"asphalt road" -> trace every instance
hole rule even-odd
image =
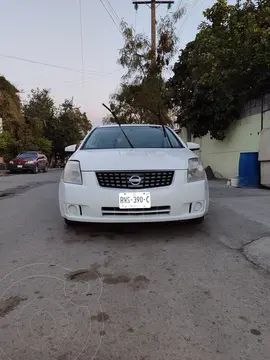
[[[221,207],[214,201],[219,195],[217,190],[212,191],[213,200],[210,212],[204,225],[174,224],[118,226],[107,225],[81,226],[73,230],[66,228],[59,214],[57,195],[59,170],[43,174],[0,177],[0,349],[0,359],[35,360],[43,359],[72,360],[78,359],[117,360],[133,359],[138,360],[250,360],[269,360],[270,348],[270,282],[268,274],[248,261],[243,254],[242,246],[264,232],[263,225],[256,230],[250,220]]]

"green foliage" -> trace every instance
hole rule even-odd
[[[49,89],[42,89],[42,91],[39,88],[31,90],[31,95],[29,95],[28,101],[24,104],[23,109],[24,116],[27,126],[31,127],[34,136],[41,136],[45,131],[45,135],[47,135],[46,131],[49,130],[50,126],[54,120],[55,115],[56,111],[53,99],[51,97]]]
[[[28,101],[24,106],[24,113],[27,124],[32,130],[35,141],[34,143],[42,147],[44,152],[49,155],[55,154],[57,153],[64,154],[64,149],[67,145],[80,142],[81,140],[91,128],[91,124],[88,119],[85,113],[81,113],[80,109],[74,106],[72,101],[66,100],[61,104],[59,108],[56,108],[53,100],[48,89],[37,89],[32,91]]]
[[[111,107],[117,115],[121,123],[154,123],[169,124],[171,121],[168,115],[169,109],[166,95],[167,93],[166,83],[161,76],[150,76],[143,80],[138,84],[122,84],[119,92],[113,95],[110,105]],[[103,122],[107,123],[114,122],[114,118],[110,116]]]
[[[24,138],[24,141],[20,142],[20,151],[26,150],[39,151],[49,156],[51,155],[52,151],[52,142],[46,138],[44,137],[36,137],[31,134]]]
[[[36,140],[36,144],[38,149],[45,154],[51,154],[52,148],[52,142],[46,138],[37,138]]]
[[[199,27],[199,31],[194,41],[190,42],[181,53],[177,62],[174,67],[174,75],[170,80],[168,84],[172,94],[171,103],[177,110],[177,116],[179,124],[187,128],[196,136],[204,136],[209,132],[212,137],[220,140],[224,139],[226,131],[230,124],[239,118],[242,107],[247,100],[261,95],[270,88],[270,5],[268,0],[247,1],[243,2],[238,1],[236,5],[228,5],[226,0],[218,0],[212,7],[204,12],[205,20]]]
[[[4,157],[6,161],[15,156],[21,151],[26,150],[37,150],[42,152],[51,157],[58,153],[64,155],[64,149],[67,145],[80,142],[82,139],[91,128],[91,124],[85,113],[82,113],[79,108],[73,105],[72,101],[67,100],[57,109],[48,89],[38,89],[32,90],[30,95],[22,107],[21,105],[17,89],[4,78],[0,76],[0,115],[3,119],[4,130],[0,137],[0,156]]]
[[[169,68],[170,63],[177,50],[178,39],[176,35],[176,25],[183,13],[183,8],[176,12],[161,18],[157,25],[157,53],[153,55],[150,40],[143,34],[136,34],[133,28],[122,22],[121,27],[124,37],[125,43],[119,54],[118,63],[128,71],[123,78],[118,91],[111,95],[110,105],[122,123],[170,123],[171,121],[168,115],[169,108],[167,98],[168,90],[163,75],[164,70]],[[109,115],[104,120],[105,123],[115,122],[114,118]]]
[[[21,111],[21,104],[20,99],[18,95],[18,91],[4,76],[0,76],[0,116],[3,120],[3,129],[11,134],[17,138],[20,136],[19,129],[23,121],[23,117]]]
[[[20,147],[18,142],[9,132],[5,131],[3,131],[0,135],[0,156],[4,157],[4,159],[8,160],[12,158],[14,155],[15,154],[19,152]]]
[[[80,109],[74,106],[72,101],[65,100],[60,106],[57,118],[55,120],[53,129],[54,135],[52,139],[54,148],[54,152],[63,153],[65,147],[71,144],[78,144],[92,127],[92,126],[87,117],[86,114],[81,112]]]
[[[28,98],[23,107],[24,119],[25,117],[27,139],[26,144],[27,148],[41,151],[50,156],[53,150],[53,144],[52,137],[54,134],[54,123],[56,120],[56,110],[54,102],[52,98],[48,89],[41,89],[37,88],[32,90]]]

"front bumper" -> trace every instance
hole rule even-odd
[[[37,164],[25,164],[21,165],[13,164],[8,164],[7,168],[8,168],[9,171],[17,172],[28,171],[33,171],[36,165]]]
[[[188,220],[202,217],[208,212],[209,202],[208,180],[204,180],[191,183],[186,183],[187,173],[185,170],[176,170],[173,179],[172,185],[158,188],[143,189],[151,193],[151,203],[152,209],[119,210],[118,198],[120,192],[127,192],[127,189],[117,189],[100,187],[97,180],[95,172],[83,172],[83,185],[77,185],[64,183],[61,179],[59,186],[59,206],[62,217],[72,221],[102,223],[134,223],[176,221],[181,220]],[[196,203],[201,203],[201,209],[196,211]],[[142,191],[141,189],[135,191]]]

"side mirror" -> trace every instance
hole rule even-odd
[[[71,145],[70,145],[66,147],[65,148],[65,152],[70,153],[74,153],[77,149],[77,145],[75,144]]]
[[[189,149],[193,151],[200,150],[200,145],[196,143],[188,142],[187,141],[187,145]]]

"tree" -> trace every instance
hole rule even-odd
[[[48,89],[41,90],[39,88],[35,89],[32,89],[27,101],[25,103],[23,107],[23,111],[25,122],[25,135],[27,147],[31,149],[36,149],[43,152],[49,156],[51,155],[52,149],[52,142],[51,138],[53,131],[56,109],[52,98]]]
[[[71,144],[79,144],[80,142],[91,129],[92,127],[91,123],[87,117],[86,112],[82,113],[79,108],[73,105],[73,101],[69,100],[65,100],[60,106],[58,110],[58,113],[53,125],[53,131],[54,135],[51,139],[53,144],[53,150],[54,154],[58,153],[64,156],[64,151],[65,147]]]
[[[110,105],[111,107],[117,115],[121,123],[162,123],[167,124],[171,123],[170,117],[168,115],[169,107],[167,97],[167,90],[165,81],[161,76],[149,77],[145,79],[139,84],[130,83],[132,84],[123,83],[121,86],[120,91],[112,95]],[[110,123],[116,121],[110,114],[104,122]]]
[[[157,43],[157,54],[152,54],[151,44],[148,38],[143,34],[136,34],[133,28],[122,22],[121,27],[123,34],[125,43],[119,54],[118,63],[128,71],[123,78],[118,91],[111,96],[110,105],[122,123],[170,123],[171,121],[168,115],[169,108],[168,103],[168,91],[164,77],[164,70],[168,69],[171,61],[176,52],[177,48],[178,39],[176,35],[176,25],[185,10],[180,9],[171,15],[168,14],[158,22],[157,31],[158,38]],[[115,120],[109,115],[103,122],[114,122]],[[155,61],[153,61],[153,56],[155,56]]]
[[[39,91],[33,91],[29,103],[22,106],[19,95],[19,91],[8,81],[4,77],[0,77],[0,95],[1,99],[0,110],[0,115],[3,119],[3,132],[0,139],[0,151],[2,155],[6,159],[13,157],[19,152],[26,149],[37,149],[49,153],[51,150],[51,144],[49,140],[45,138],[43,129],[42,116],[38,113],[38,109],[41,109],[41,101],[39,101],[43,94]]]
[[[4,76],[0,76],[0,117],[3,121],[3,131],[0,135],[0,154],[6,159],[14,156],[20,149],[22,145],[23,132],[24,120],[21,110],[21,104],[19,96],[19,92],[17,88],[7,80]]]
[[[79,108],[74,105],[72,101],[66,100],[57,108],[52,97],[49,89],[33,89],[26,102],[22,105],[18,94],[18,90],[9,82],[4,77],[0,77],[0,115],[3,119],[3,131],[0,135],[0,155],[8,160],[16,155],[21,151],[30,150],[38,150],[43,152],[52,159],[57,153],[64,156],[64,148],[71,143],[79,143],[86,134],[91,128],[91,124],[85,113],[82,113]]]
[[[11,159],[14,155],[20,151],[20,146],[18,140],[17,140],[12,136],[10,132],[6,131],[3,131],[0,135],[0,156],[4,158],[5,159]]]
[[[21,111],[21,104],[19,96],[19,92],[17,88],[7,80],[4,76],[0,76],[0,116],[3,120],[3,130],[18,138],[20,137],[20,129],[23,122],[23,117]]]
[[[54,102],[50,94],[50,90],[46,89],[41,90],[38,88],[36,89],[32,89],[27,101],[23,107],[24,117],[27,125],[31,127],[33,133],[37,136],[48,135],[47,130],[50,134],[50,128],[52,123],[54,122],[56,110]]]
[[[204,136],[209,132],[213,138],[223,140],[230,124],[239,118],[242,107],[246,101],[262,94],[270,88],[270,6],[267,0],[248,1],[242,2],[238,1],[236,5],[228,5],[226,0],[218,0],[212,7],[204,12],[205,20],[199,27],[199,31],[194,41],[190,42],[181,53],[177,62],[174,67],[174,76],[167,82],[172,95],[170,104],[177,109],[177,120],[180,125],[187,128],[196,136]]]
[[[88,119],[85,113],[81,113],[80,109],[74,106],[72,101],[66,100],[57,109],[48,89],[36,89],[31,91],[28,101],[24,104],[23,110],[27,125],[27,129],[30,131],[28,141],[28,143],[49,155],[50,159],[54,157],[58,154],[64,155],[64,148],[71,143],[78,143],[86,133],[91,128],[91,124]]]

